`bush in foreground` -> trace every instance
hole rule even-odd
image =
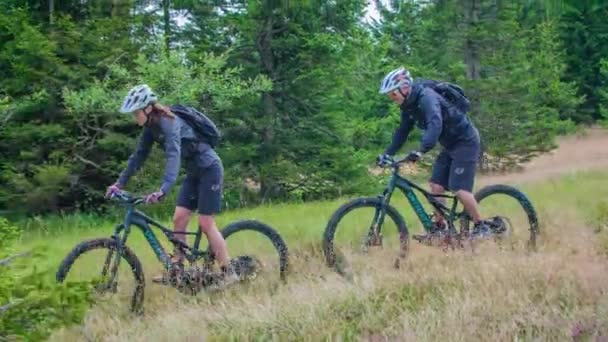
[[[46,339],[55,328],[81,322],[91,300],[89,288],[85,283],[72,284],[68,286],[56,284],[53,277],[53,269],[38,269],[37,261],[44,257],[43,253],[35,251],[14,254],[13,244],[19,237],[21,232],[18,228],[11,225],[7,219],[0,217],[0,340],[14,339],[37,340]]]

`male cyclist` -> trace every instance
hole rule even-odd
[[[414,81],[407,70],[401,67],[388,73],[381,82],[379,93],[388,94],[389,98],[399,105],[401,110],[401,123],[394,133],[390,146],[376,159],[379,166],[386,166],[391,164],[393,160],[392,156],[401,148],[415,124],[424,131],[421,143],[418,149],[410,152],[406,159],[411,162],[416,162],[439,142],[443,148],[435,161],[429,183],[432,194],[441,194],[448,190],[453,192],[463,204],[467,213],[471,216],[474,223],[473,235],[487,235],[491,227],[490,223],[481,219],[476,199],[472,193],[477,162],[480,152],[480,137],[478,131],[466,114],[435,91],[430,87],[425,87],[422,82]],[[419,241],[431,237],[425,234],[412,236]],[[445,218],[439,217],[437,228],[445,226]]]

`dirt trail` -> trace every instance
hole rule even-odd
[[[527,163],[522,171],[506,174],[485,175],[480,177],[478,181],[479,185],[483,185],[495,183],[504,183],[509,184],[530,182],[557,176],[578,171],[602,168],[608,168],[608,130],[599,128],[590,128],[582,135],[563,137],[558,140],[559,147],[555,150],[548,154],[543,155]]]

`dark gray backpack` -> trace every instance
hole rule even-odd
[[[443,81],[439,81],[426,79],[420,79],[416,78],[416,83],[420,83],[425,87],[429,87],[436,91],[440,95],[450,103],[452,104],[462,112],[468,112],[470,105],[470,101],[466,95],[461,87],[453,83]]]
[[[196,134],[205,142],[215,149],[219,143],[221,137],[221,133],[212,120],[202,113],[191,107],[177,104],[171,107],[171,111],[192,127]]]

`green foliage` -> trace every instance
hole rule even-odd
[[[11,191],[2,194],[2,201],[6,203],[9,209],[17,210],[23,207],[36,212],[37,208],[58,209],[58,201],[62,195],[62,193],[69,185],[69,170],[67,166],[59,165],[46,164],[33,167],[31,177],[26,176],[24,173],[20,173],[10,169],[5,169],[2,176]]]
[[[4,218],[0,216],[0,339],[5,340],[23,339],[28,340],[40,340],[48,337],[53,330],[59,327],[81,322],[91,300],[89,286],[83,283],[73,283],[68,286],[59,286],[52,281],[53,270],[40,270],[35,266],[37,262],[45,259],[44,255],[38,252],[30,252],[13,255],[13,244],[21,234],[20,230],[12,225]]]
[[[608,202],[604,201],[599,201],[595,206],[593,211],[592,220],[589,222],[591,226],[593,226],[596,233],[608,232]]]
[[[167,54],[159,44],[159,51],[158,55],[150,57],[140,54],[134,59],[135,67],[130,69],[118,64],[110,65],[107,73],[103,80],[95,82],[92,86],[76,92],[65,87],[64,96],[68,112],[75,116],[91,121],[87,114],[100,114],[111,117],[119,118],[117,111],[128,89],[136,84],[146,83],[158,93],[163,102],[168,104],[179,103],[199,107],[206,112],[222,113],[230,109],[237,100],[242,100],[270,87],[269,81],[262,76],[247,80],[240,78],[238,68],[226,68],[226,55],[216,56],[212,54],[202,55],[199,63],[193,64],[185,60],[181,53],[172,51]],[[122,118],[131,118],[123,115]]]
[[[135,84],[147,82],[158,94],[162,103],[171,104],[180,103],[193,106],[207,113],[229,137],[232,127],[241,125],[239,117],[232,112],[236,103],[247,103],[259,92],[270,88],[270,81],[263,76],[247,79],[241,77],[239,68],[226,67],[226,56],[209,54],[202,56],[200,63],[194,64],[183,59],[183,55],[177,52],[166,53],[159,47],[160,54],[150,58],[140,55],[135,59],[135,68],[128,69],[118,64],[111,65],[104,79],[96,82],[91,86],[79,91],[64,89],[64,96],[67,112],[80,126],[95,124],[103,131],[87,144],[95,147],[83,157],[99,166],[105,177],[112,176],[114,180],[126,165],[126,160],[135,145],[133,130],[135,125],[126,123],[131,117],[116,113],[127,90]],[[134,188],[152,191],[157,187],[162,175],[163,168],[145,168],[132,181]],[[147,161],[147,165],[161,165],[164,161],[163,154],[156,151]],[[90,184],[98,193],[113,180],[108,180],[104,183],[96,183]],[[222,149],[231,149],[230,140],[222,141]],[[104,129],[113,126],[114,130]],[[106,158],[109,154],[114,158]]]
[[[602,87],[598,91],[600,98],[600,107],[599,105],[600,111],[601,120],[600,122],[603,126],[608,127],[608,59],[604,58],[606,59],[602,59],[601,64],[600,70],[601,76],[601,81]]]
[[[594,230],[595,235],[600,252],[604,254],[604,255],[608,255],[608,202],[604,201],[599,201],[592,210],[591,218],[588,223]]]
[[[508,2],[458,0],[426,1],[378,1],[380,20],[366,25],[364,15],[368,1],[239,1],[210,2],[190,1],[55,1],[52,10],[45,1],[11,0],[0,3],[0,177],[5,186],[0,189],[0,210],[23,214],[80,209],[100,211],[104,188],[115,180],[134,147],[139,128],[116,111],[128,87],[145,82],[161,95],[162,103],[187,103],[207,112],[225,133],[219,151],[225,167],[225,207],[231,208],[271,201],[316,199],[371,190],[374,184],[367,171],[375,156],[388,144],[399,121],[399,110],[391,101],[377,93],[378,83],[387,71],[401,64],[409,68],[415,77],[449,80],[461,84],[474,103],[470,115],[481,132],[486,158],[495,167],[509,167],[554,148],[554,136],[571,131],[573,123],[606,122],[606,28],[602,21],[608,8],[603,2]],[[144,192],[156,189],[163,168],[146,167],[132,181],[132,186]],[[403,150],[415,145],[422,132],[414,130]],[[163,164],[162,154],[156,149],[147,164]]]
[[[21,9],[14,9],[0,12],[0,79],[2,79],[2,90],[7,93],[17,95],[27,95],[31,89],[39,90],[44,87],[58,86],[58,77],[61,77],[64,68],[60,59],[57,55],[57,46],[55,41],[47,39],[38,26],[32,23],[26,11]]]
[[[488,75],[477,84],[469,83],[480,91],[480,112],[474,119],[479,127],[487,147],[486,152],[495,157],[495,161],[503,166],[527,161],[538,154],[548,151],[555,147],[554,137],[559,134],[563,134],[571,128],[570,123],[565,119],[570,118],[582,100],[576,96],[575,84],[563,82],[561,78],[566,68],[554,25],[546,23],[527,29],[517,24],[513,18],[501,24],[510,26],[515,33],[495,38],[498,46],[493,49],[485,64],[488,69]],[[526,50],[525,46],[538,46],[540,52]]]
[[[0,257],[2,258],[6,257],[8,253],[12,251],[11,249],[12,245],[15,241],[20,235],[20,230],[16,227],[11,225],[7,219],[3,217],[0,217]]]
[[[607,85],[602,81],[601,66],[602,60],[608,53],[608,46],[605,42],[608,35],[605,23],[605,19],[608,14],[608,4],[604,1],[592,0],[594,1],[563,1],[562,7],[558,7],[555,11],[561,27],[561,36],[568,67],[566,77],[578,85],[580,95],[584,96],[584,100],[573,114],[572,119],[578,122],[589,123],[602,118],[601,109],[602,93]]]
[[[9,97],[5,96],[1,96],[3,97],[0,97],[0,133],[4,127],[4,125],[6,125],[13,115],[13,114],[10,110],[11,105],[10,107],[11,102]]]
[[[601,107],[603,99],[602,93],[606,86],[600,71],[602,67],[602,60],[608,52],[608,48],[605,43],[608,32],[604,23],[604,19],[608,13],[608,3],[601,0],[578,1],[574,0],[551,0],[547,1],[526,1],[525,20],[531,22],[537,22],[545,20],[555,21],[559,28],[559,40],[562,44],[564,51],[567,68],[563,79],[576,84],[578,96],[584,98],[569,118],[576,122],[589,123],[602,119]]]
[[[577,94],[577,83],[563,81],[567,66],[563,43],[559,40],[559,28],[553,21],[543,21],[533,24],[521,19],[522,5],[504,3],[497,6],[491,1],[481,1],[471,8],[471,1],[442,1],[423,5],[417,2],[394,3],[392,8],[383,8],[382,12],[387,22],[376,29],[380,39],[389,35],[394,42],[388,54],[389,60],[395,60],[394,65],[402,64],[411,69],[414,77],[431,78],[455,82],[461,85],[472,101],[472,108],[469,114],[479,129],[487,159],[492,164],[483,166],[507,168],[554,148],[554,137],[569,131],[572,126],[568,120],[574,116],[582,100]],[[454,30],[456,26],[464,29]]]
[[[230,51],[232,63],[243,65],[243,74],[251,76],[265,74],[273,83],[272,90],[263,93],[256,105],[238,108],[247,114],[240,116],[242,122],[234,132],[243,135],[229,137],[231,148],[222,156],[228,166],[241,173],[241,179],[249,177],[260,184],[259,201],[294,199],[307,200],[333,196],[344,191],[352,191],[367,177],[365,165],[372,160],[352,144],[351,133],[370,108],[362,90],[358,89],[374,62],[371,58],[373,42],[358,23],[365,2],[353,0],[338,2],[310,1],[295,3],[265,1],[248,3],[224,19],[226,25],[236,28],[235,49]]]

